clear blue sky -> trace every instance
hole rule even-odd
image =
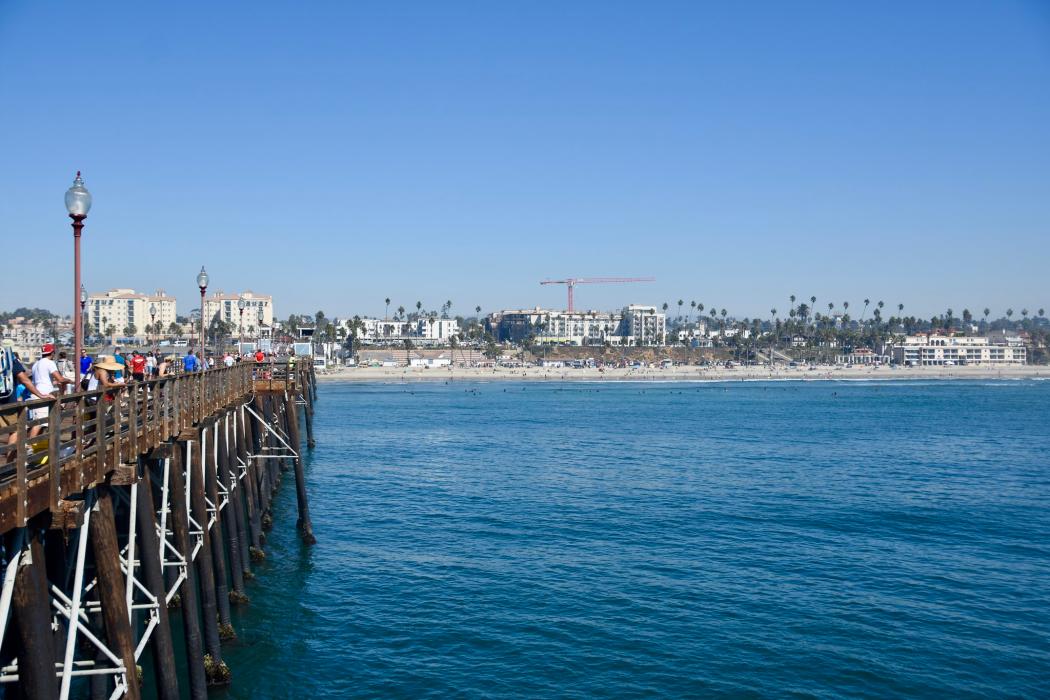
[[[0,309],[33,304],[69,313],[72,243],[61,195],[80,168],[96,200],[84,233],[84,277],[91,291],[113,287],[164,288],[191,309],[196,271],[205,263],[216,288],[272,292],[279,312],[382,313],[383,301],[432,309],[451,298],[455,311],[564,303],[564,288],[537,285],[552,276],[654,275],[656,284],[578,288],[581,308],[695,299],[742,317],[787,310],[789,294],[860,305],[864,296],[923,315],[952,309],[1050,307],[1047,276],[1050,205],[1050,5],[1039,1],[841,3],[559,2],[50,2],[0,1],[0,221],[8,270],[0,278]]]

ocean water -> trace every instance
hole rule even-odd
[[[306,462],[317,545],[307,550],[296,538],[294,481],[283,484],[266,561],[251,587],[252,605],[236,614],[239,641],[226,648],[235,682],[220,698],[840,697],[1050,697],[1050,381],[939,382],[580,383],[322,384],[315,422],[317,446]]]

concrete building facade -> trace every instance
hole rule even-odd
[[[131,289],[110,289],[103,293],[89,294],[85,310],[93,334],[105,335],[106,327],[113,327],[115,335],[124,335],[124,328],[135,327],[133,335],[140,338],[146,336],[146,326],[154,322],[160,323],[166,331],[170,324],[176,322],[177,312],[176,299],[159,289],[151,295],[139,293]],[[152,318],[149,312],[154,307],[157,313]]]
[[[222,321],[233,324],[239,333],[256,334],[260,333],[259,310],[263,312],[262,324],[265,329],[273,328],[274,314],[272,296],[259,294],[248,290],[238,294],[234,293],[228,294],[220,290],[205,298],[204,308],[205,322],[209,324],[217,312]],[[243,328],[240,327],[242,322],[238,302],[242,297],[245,301],[245,307],[243,315]]]
[[[1019,338],[1013,343],[1008,336],[994,342],[991,338],[979,336],[954,336],[917,335],[904,337],[903,341],[889,346],[889,353],[895,363],[912,366],[975,365],[1008,366],[1025,365],[1027,361],[1026,348]]]

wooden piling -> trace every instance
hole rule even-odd
[[[59,691],[55,671],[52,633],[50,623],[51,612],[45,568],[45,558],[40,523],[29,522],[23,533],[28,539],[28,552],[18,555],[23,557],[21,566],[17,569],[12,598],[13,625],[16,632],[19,678],[22,694],[28,700],[51,700],[58,696]]]
[[[297,526],[300,530],[303,542],[308,545],[316,544],[316,539],[313,533],[308,501],[302,455],[298,421],[298,411],[294,393],[287,393],[285,399],[285,419],[291,446],[297,451],[297,456],[293,458],[295,475],[298,512],[298,519]]]
[[[202,624],[204,642],[206,655],[205,666],[209,685],[224,685],[229,683],[229,671],[222,659],[215,577],[214,572],[211,533],[208,527],[209,514],[207,510],[204,495],[204,480],[201,469],[202,465],[201,440],[203,429],[198,429],[196,439],[191,445],[190,476],[189,492],[192,517],[202,529],[201,548],[195,561],[200,592]]]
[[[225,552],[225,529],[223,525],[224,513],[219,510],[220,503],[218,490],[217,477],[218,466],[216,458],[216,450],[218,438],[215,421],[208,421],[201,434],[209,436],[207,442],[202,444],[205,449],[202,462],[204,466],[204,487],[207,497],[215,509],[215,521],[209,533],[213,563],[215,594],[218,613],[219,635],[223,641],[237,638],[232,624]]]
[[[166,602],[166,589],[160,561],[160,549],[163,532],[158,539],[157,531],[156,512],[154,504],[150,471],[146,468],[137,489],[137,506],[136,510],[139,556],[146,588],[157,598],[159,621],[150,638],[157,696],[161,700],[179,700],[178,677],[175,664],[174,646],[170,626],[170,617]]]
[[[225,411],[216,425],[220,428],[217,432],[218,448],[217,478],[227,495],[227,506],[221,511],[227,552],[229,557],[232,589],[228,597],[231,602],[248,602],[244,589],[244,572],[241,562],[241,533],[239,527],[240,516],[239,499],[241,491],[236,481],[230,479],[231,463],[229,446],[227,440],[229,427],[229,413]]]
[[[141,696],[134,653],[134,645],[125,596],[125,583],[119,560],[119,548],[110,485],[102,484],[97,487],[96,513],[90,519],[90,537],[94,554],[98,588],[107,640],[111,650],[123,660],[127,682],[127,697],[136,700]]]
[[[197,578],[191,557],[192,551],[189,536],[185,483],[183,473],[185,442],[177,442],[172,452],[169,481],[170,503],[170,516],[176,547],[186,560],[186,578],[180,589],[182,615],[191,700],[207,700],[207,681],[204,664],[197,586]]]

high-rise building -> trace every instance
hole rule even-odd
[[[160,324],[165,331],[171,323],[176,321],[176,299],[159,289],[152,295],[139,293],[131,289],[119,288],[89,295],[85,309],[87,320],[95,334],[107,335],[107,328],[113,328],[113,335],[129,335],[142,338],[147,335],[147,326],[154,322]],[[155,315],[151,318],[150,308],[156,309]]]

